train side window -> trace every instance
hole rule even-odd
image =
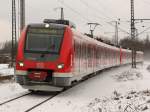
[[[80,48],[81,50],[81,45],[79,41],[78,48],[78,54],[79,60],[81,56],[79,55],[81,55],[80,50],[81,52]]]

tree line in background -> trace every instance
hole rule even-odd
[[[5,41],[7,42],[0,43],[0,54],[4,54],[11,53],[12,42],[10,41]]]
[[[133,41],[132,43],[132,39],[128,37],[125,38],[120,40],[119,45],[120,46],[123,48],[131,49],[133,44],[135,48],[137,51],[144,51],[144,53],[150,53],[150,40],[148,35],[144,40],[135,39],[134,43]],[[11,48],[12,44],[11,41],[7,41],[5,42],[0,44],[0,54],[4,54],[11,53]],[[96,39],[99,41],[104,42],[108,44],[111,44],[112,45],[111,41],[110,41],[106,39],[106,40],[99,38]]]
[[[121,39],[119,43],[121,47],[126,48],[127,48],[131,49],[134,44],[134,49],[135,47],[136,51],[143,51],[145,53],[150,53],[150,40],[148,35],[144,40],[140,40],[136,38],[134,42],[133,42],[131,38],[127,37],[128,38]]]

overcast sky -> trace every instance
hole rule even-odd
[[[45,18],[53,18],[57,19],[60,18],[60,11],[59,9],[55,10],[55,8],[60,7],[64,7],[64,10],[65,18],[70,20],[74,22],[76,25],[78,30],[82,32],[89,32],[89,27],[85,24],[88,22],[97,22],[102,25],[97,27],[94,33],[97,35],[105,35],[109,37],[111,37],[115,34],[111,33],[107,33],[106,35],[106,32],[114,32],[114,27],[110,26],[107,22],[110,22],[116,20],[120,17],[121,21],[119,27],[128,32],[129,32],[130,24],[126,21],[130,20],[130,0],[26,0],[26,24],[33,23],[41,22]],[[11,0],[3,0],[0,5],[0,42],[6,41],[11,39]],[[150,1],[148,0],[135,0],[135,18],[150,18],[150,12],[149,14],[150,6]],[[150,21],[148,21],[144,23],[137,23],[136,25],[140,32],[143,30],[145,29],[140,26],[147,26],[144,28],[146,28],[150,27]],[[120,38],[121,38],[128,35],[127,34],[120,32],[119,31]],[[140,36],[143,37],[147,34]],[[18,3],[18,0],[15,1]]]

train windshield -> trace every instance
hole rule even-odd
[[[46,28],[42,27],[44,28],[37,27],[39,28],[31,27],[31,28],[29,27],[27,34],[25,48],[25,52],[31,53],[35,52],[33,53],[47,53],[58,54],[60,50],[61,45],[64,33],[64,28]]]

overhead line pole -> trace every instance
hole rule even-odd
[[[150,21],[150,19],[133,19],[136,21],[143,21],[141,22],[146,21]],[[137,34],[137,36],[141,35],[141,34],[150,29],[150,27],[147,28],[143,31]]]
[[[133,45],[132,46],[132,68],[136,68],[136,55],[135,42],[135,37],[139,35],[140,34],[136,34],[135,36],[135,29],[136,31],[135,26],[135,21],[139,21],[140,20],[141,21],[146,20],[150,20],[150,19],[135,19],[134,16],[134,0],[131,0],[131,37]]]
[[[114,22],[116,23],[115,32],[115,43],[118,47],[118,21]]]
[[[114,43],[117,47],[119,45],[118,40],[118,31],[119,33],[118,29],[118,25],[121,24],[117,21],[112,21],[110,22],[115,22],[115,43]]]
[[[17,47],[17,37],[16,32],[17,34],[16,27],[17,24],[16,20],[17,22],[16,16],[17,18],[16,11],[16,0],[12,0],[12,41],[11,56],[11,66],[13,66],[15,59]],[[20,0],[20,10],[19,8],[20,12],[20,33],[22,31],[25,25],[25,0]]]
[[[64,11],[62,7],[61,8],[61,20],[64,20]]]
[[[141,21],[146,20],[150,20],[150,19],[135,19],[134,16],[134,0],[131,0],[131,37],[133,45],[132,46],[132,68],[136,68],[136,55],[135,42],[135,37],[139,35],[140,34],[136,34],[135,36],[135,29],[136,31],[135,26],[135,21],[139,21],[140,20]]]
[[[11,55],[11,66],[15,65],[14,64],[14,60],[16,51],[16,45],[17,41],[16,36],[16,1],[14,0],[12,0],[12,42]]]
[[[132,46],[132,68],[136,68],[136,51],[134,43],[135,41],[135,25],[134,12],[134,0],[131,0],[131,37],[133,45]]]
[[[25,25],[25,0],[20,0],[20,34],[23,29]]]

